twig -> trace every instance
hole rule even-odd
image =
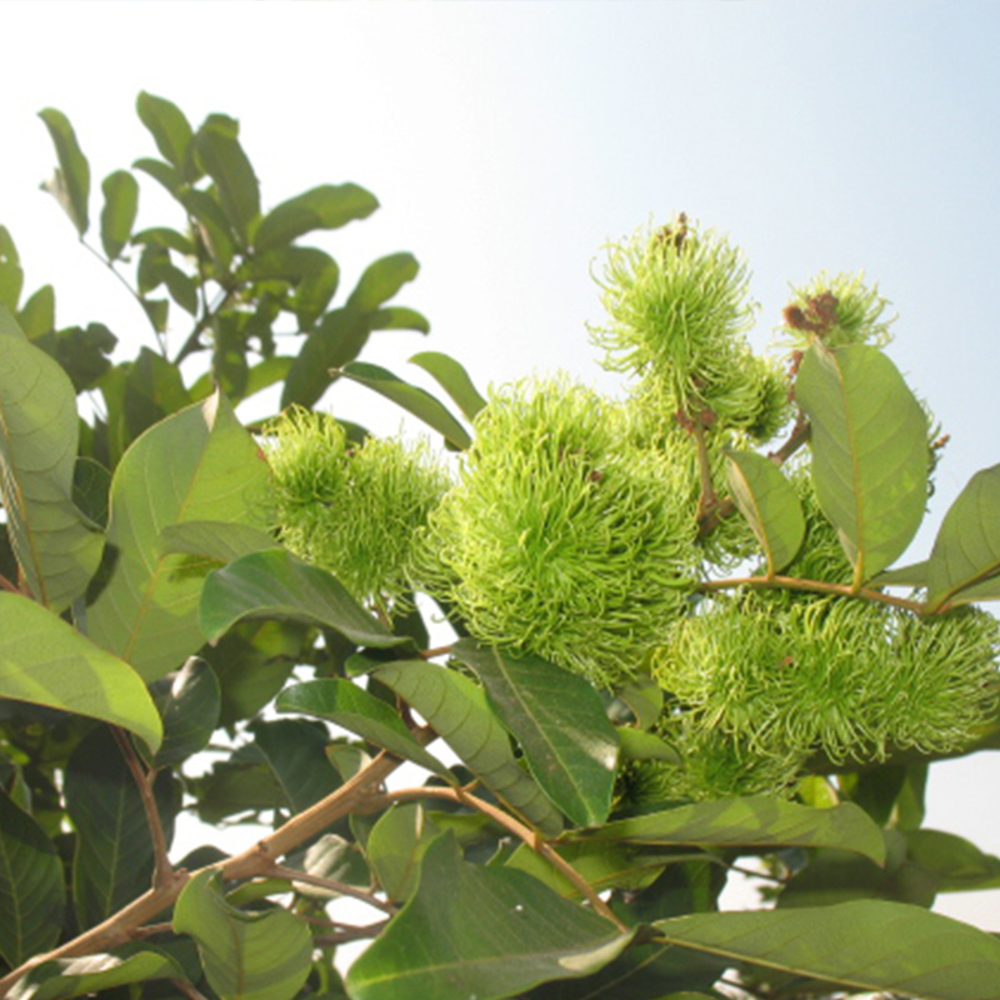
[[[186,980],[178,979],[170,979],[171,984],[190,1000],[208,1000],[195,986]]]
[[[419,788],[405,789],[387,793],[379,797],[378,802],[404,801],[423,798],[438,798],[460,803],[480,812],[517,837],[548,862],[578,889],[597,913],[614,924],[623,933],[629,930],[600,898],[589,883],[535,831],[526,826],[504,811],[473,795],[465,789],[427,786]]]
[[[418,655],[423,659],[429,660],[444,655],[450,654],[452,650],[452,645],[447,645],[426,650],[420,651]]]
[[[166,838],[153,789],[157,773],[154,767],[145,772],[129,737],[121,728],[111,725],[111,731],[133,776],[140,795],[152,841],[154,860],[153,887],[163,887],[172,881],[173,871],[169,858]]]
[[[396,908],[390,904],[379,899],[370,891],[363,890],[335,880],[317,876],[282,865],[275,864],[267,874],[322,888],[338,894],[356,899],[391,915],[396,914]]]
[[[782,589],[859,598],[908,610],[917,614],[924,614],[927,608],[923,603],[893,596],[880,591],[867,588],[856,589],[852,586],[781,576],[772,577],[739,577],[705,582],[700,585],[699,589],[704,592],[742,587],[750,587],[756,589]]]
[[[314,944],[318,947],[327,947],[375,937],[384,929],[388,921],[380,921],[369,925],[357,926],[341,925],[341,929],[334,933],[327,935],[319,935],[314,938]]]

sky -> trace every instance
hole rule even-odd
[[[157,151],[134,113],[135,96],[143,89],[176,102],[195,124],[214,110],[234,116],[261,183],[266,208],[319,183],[358,182],[380,198],[377,214],[317,241],[341,263],[345,291],[372,259],[403,249],[416,254],[422,273],[396,299],[429,317],[433,333],[380,332],[364,357],[419,382],[405,359],[420,349],[442,350],[463,362],[480,387],[558,368],[612,393],[621,383],[599,368],[585,328],[603,317],[594,276],[605,244],[679,211],[730,236],[748,255],[760,312],[753,343],[768,346],[792,285],[802,285],[820,271],[864,271],[900,313],[890,355],[950,435],[928,521],[908,555],[924,558],[944,511],[976,470],[1000,462],[995,380],[1000,372],[994,292],[1000,267],[1000,5],[983,2],[606,2],[438,2],[30,3],[0,3],[4,91],[0,106],[0,216],[20,248],[28,290],[53,282],[60,326],[102,319],[123,339],[123,358],[149,340],[143,318],[111,276],[77,244],[67,219],[39,187],[55,160],[37,111],[50,105],[67,113],[91,162],[94,189],[107,173]],[[983,849],[1000,855],[1000,809],[993,794],[1000,766],[993,753],[933,767],[928,825],[967,836]],[[1000,891],[942,898],[937,909],[1000,931]],[[399,417],[344,386],[325,400],[340,415],[392,432]],[[139,224],[163,223],[169,210],[145,184]]]

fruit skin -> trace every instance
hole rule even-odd
[[[565,378],[525,380],[493,393],[488,406],[475,419],[475,444],[461,459],[459,480],[432,515],[425,538],[424,588],[454,608],[471,634],[482,642],[542,656],[608,689],[642,671],[645,653],[659,642],[666,624],[686,614],[698,556],[694,545],[697,527],[681,464],[659,449],[639,447],[630,435],[625,407]]]
[[[448,488],[450,478],[422,440],[410,446],[395,438],[368,438],[359,446],[348,441],[344,429],[332,417],[298,408],[291,410],[268,428],[267,455],[275,479],[271,521],[282,543],[297,555],[334,574],[357,599],[383,612],[405,610],[411,588],[411,573],[416,552],[416,534]]]

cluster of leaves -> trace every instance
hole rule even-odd
[[[296,241],[370,214],[377,202],[354,184],[318,187],[262,213],[257,182],[232,118],[213,114],[195,131],[174,104],[143,93],[137,107],[163,158],[136,161],[180,206],[182,227],[136,229],[139,184],[130,170],[104,180],[98,256],[122,278],[149,319],[155,347],[116,365],[106,326],[56,330],[50,287],[21,302],[22,275],[13,239],[0,228],[0,490],[5,518],[0,556],[0,992],[24,1000],[97,994],[197,998],[599,998],[706,1000],[724,987],[789,998],[874,989],[929,1000],[989,1000],[1000,975],[1000,944],[990,935],[928,912],[938,892],[1000,886],[1000,862],[951,834],[921,828],[928,760],[996,742],[993,619],[962,606],[1000,596],[999,471],[979,472],[947,514],[928,560],[893,571],[923,517],[931,464],[926,416],[890,361],[869,339],[883,333],[879,299],[847,278],[804,289],[785,317],[802,342],[789,383],[744,344],[746,269],[728,245],[681,222],[614,255],[606,283],[615,328],[604,342],[638,381],[629,404],[611,403],[560,380],[480,396],[457,361],[429,351],[413,358],[460,411],[383,369],[355,360],[373,330],[427,327],[422,316],[388,302],[418,268],[406,253],[374,262],[342,306],[331,308],[340,269],[327,253]],[[260,443],[237,420],[233,405],[280,382],[283,406],[312,407],[339,376],[353,379],[411,412],[462,454],[454,484],[393,442],[371,442],[357,426],[298,412]],[[51,186],[84,241],[89,230],[89,166],[64,115],[44,111],[60,164]],[[261,824],[260,843],[234,857],[213,846],[171,859],[172,830],[182,808],[221,828],[235,820]],[[775,909],[719,913],[718,897],[741,856],[762,857]],[[434,650],[411,586],[432,592],[461,638]],[[760,572],[722,580],[712,572],[747,551],[754,537]],[[769,458],[749,446],[779,428],[792,389],[796,419]],[[840,716],[803,697],[821,691],[842,666]],[[422,786],[388,789],[385,780],[405,761],[430,775]],[[856,618],[864,623],[866,665],[883,686],[860,694]],[[859,706],[903,716],[911,731],[853,719]],[[342,979],[334,960],[340,944],[372,941]],[[188,385],[177,365],[201,352],[210,360]],[[788,478],[780,467],[809,440],[810,461]],[[790,699],[812,725],[792,728],[779,708]],[[175,305],[191,317],[178,349],[167,353],[177,327]],[[90,423],[77,416],[81,392],[99,413]],[[200,775],[197,755],[211,745],[216,763]],[[763,766],[768,794],[748,795]],[[302,349],[278,354],[279,333]]]

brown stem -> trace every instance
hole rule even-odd
[[[697,511],[697,518],[700,523],[712,516],[719,504],[718,497],[712,481],[711,467],[704,427],[700,419],[695,419],[692,424],[692,433],[695,440],[701,486],[701,493],[699,499]]]
[[[788,438],[782,446],[773,452],[769,453],[768,457],[777,464],[781,465],[785,462],[809,440],[811,432],[811,427],[808,420],[800,413]]]
[[[395,914],[396,908],[390,904],[379,899],[370,891],[357,888],[335,880],[313,875],[302,871],[281,865],[274,865],[267,874],[281,878],[322,888],[338,894],[356,899],[391,915]]]
[[[344,925],[337,932],[327,935],[316,936],[313,943],[318,947],[327,947],[375,937],[384,929],[388,921],[382,921],[371,924],[357,927]]]
[[[593,907],[594,911],[613,923],[624,934],[628,929],[599,897],[590,884],[535,831],[526,826],[504,811],[473,795],[464,789],[427,786],[422,788],[405,789],[388,793],[379,797],[379,802],[405,801],[424,798],[438,798],[456,802],[475,809],[517,837],[548,862],[577,888]]]
[[[176,989],[190,1000],[207,1000],[207,998],[193,985],[185,980],[175,979],[169,980]]]
[[[452,645],[447,645],[426,650],[420,651],[418,655],[423,659],[432,659],[441,656],[450,654],[452,650]]]
[[[267,874],[278,858],[351,811],[361,799],[369,795],[371,787],[379,785],[401,762],[383,752],[351,779],[308,810],[294,817],[276,831],[245,852],[201,869],[216,871],[226,880],[249,878]],[[131,940],[134,931],[147,924],[174,903],[193,874],[185,871],[173,871],[165,883],[152,888],[101,923],[49,952],[35,956],[0,979],[0,998],[5,997],[12,986],[29,971],[45,961],[108,951]]]
[[[2,574],[0,574],[0,589],[9,592],[24,596],[21,589],[9,580]]]
[[[772,577],[741,577],[701,583],[699,589],[704,592],[742,587],[750,587],[756,589],[782,589],[859,598],[908,610],[917,614],[926,614],[926,607],[923,603],[900,598],[869,588],[854,588],[854,586],[780,576]]]
[[[157,773],[156,769],[144,770],[129,736],[118,726],[110,726],[112,733],[132,774],[139,791],[152,841],[154,860],[153,887],[161,887],[170,883],[173,875],[173,869],[168,856],[167,842],[154,793],[154,785]]]

